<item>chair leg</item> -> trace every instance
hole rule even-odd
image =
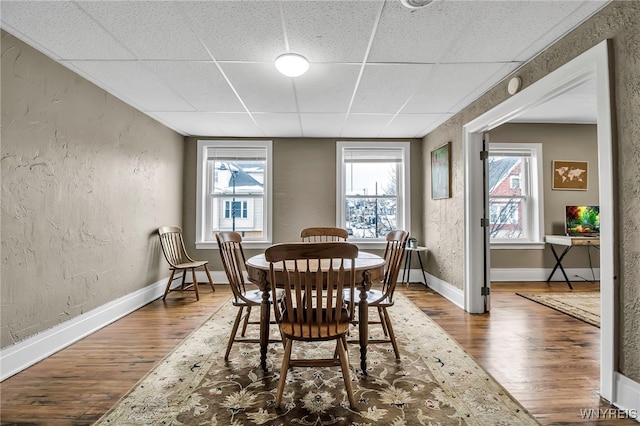
[[[183,291],[185,287],[185,282],[187,270],[185,269],[180,270],[182,271],[181,289]]]
[[[381,323],[385,337],[388,337],[389,333],[388,332],[387,325],[384,319],[384,315],[383,308],[379,306],[378,307],[378,312]]]
[[[290,360],[292,349],[292,339],[287,339],[286,342],[284,351],[282,364],[278,386],[276,394],[275,407],[279,409],[281,406],[283,392],[289,367]]]
[[[215,292],[214,284],[210,274],[210,272],[206,264],[204,265],[203,265],[210,285],[213,291]]]
[[[251,312],[251,306],[247,306],[247,311],[246,315],[244,319],[243,326],[241,333],[241,337],[245,337],[246,330],[248,325]]]
[[[336,350],[338,353],[340,361],[343,378],[349,402],[352,409],[357,410],[355,400],[353,393],[353,389],[351,381],[350,373],[350,369],[347,352],[346,342],[346,338],[342,337],[336,341]]]
[[[384,318],[383,322],[386,323],[386,327],[388,328],[390,340],[394,350],[395,356],[399,361],[400,357],[398,346],[396,340],[395,334],[393,330],[390,317],[386,308],[383,307],[382,310],[384,313]]]
[[[195,268],[191,268],[193,281],[194,288],[196,296],[196,300],[199,301],[198,280],[197,282],[197,280]]]
[[[233,324],[226,350],[224,360],[227,361],[234,341],[235,341],[235,337],[239,326],[243,311],[244,306],[240,306]]]
[[[172,269],[171,272],[168,282],[166,286],[164,294],[162,298],[163,302],[165,300],[168,293],[169,293],[171,285],[172,284],[174,275],[176,271],[175,269]]]

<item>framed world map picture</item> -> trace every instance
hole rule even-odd
[[[552,189],[557,190],[588,190],[588,161],[565,161],[553,160],[553,166]]]

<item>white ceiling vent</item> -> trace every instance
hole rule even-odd
[[[433,0],[401,0],[401,3],[408,8],[413,9],[415,9],[423,7],[431,3],[432,3]]]

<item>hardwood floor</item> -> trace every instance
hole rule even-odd
[[[599,329],[514,294],[525,287],[527,291],[565,291],[567,286],[560,283],[497,283],[492,287],[492,313],[484,315],[470,315],[421,285],[399,286],[397,291],[405,294],[453,337],[532,414],[544,425],[592,424],[596,425],[638,425],[634,420],[615,419],[607,404],[600,401],[597,391],[599,384]],[[227,286],[219,285],[214,293],[202,285],[201,300],[196,303],[192,293],[172,293],[164,303],[159,299],[1,383],[0,420],[2,425],[20,424],[75,425],[91,424],[112,406],[167,353],[208,318],[231,294]],[[580,410],[604,409],[599,418],[582,418]],[[576,291],[597,291],[597,284],[575,283]]]

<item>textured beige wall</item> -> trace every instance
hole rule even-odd
[[[1,282],[1,347],[6,347],[150,284],[167,275],[154,232],[159,224],[181,224],[183,138],[2,31],[1,129],[1,241],[2,259]]]
[[[541,143],[543,147],[543,191],[545,234],[564,234],[565,205],[599,205],[597,138],[597,129],[595,125],[537,124],[505,124],[489,132],[489,140],[495,143],[502,142]],[[491,267],[496,268],[553,268],[555,261],[550,248],[546,246],[545,250],[513,250],[495,249],[491,251]],[[588,191],[552,190],[552,160],[576,160],[589,162]],[[599,267],[599,254],[597,249],[582,247],[571,250],[563,260],[563,266],[571,268],[589,268],[589,251],[593,267]]]
[[[617,244],[619,251],[619,270],[618,281],[620,300],[619,360],[621,373],[640,383],[640,282],[640,217],[637,213],[640,197],[640,88],[640,1],[614,1],[586,22],[517,71],[525,88],[605,39],[612,39],[613,53],[612,65],[613,71],[614,111],[616,115],[617,147],[616,155],[618,186],[616,194],[618,209],[616,218],[619,226]],[[453,141],[453,199],[434,201],[425,196],[425,235],[432,252],[427,267],[431,273],[459,288],[464,288],[463,251],[464,238],[463,173],[462,129],[464,125],[508,98],[506,79],[424,138],[423,158],[427,165],[430,150],[447,141]],[[425,167],[424,188],[430,188],[429,167]]]
[[[336,139],[290,138],[273,138],[273,160],[274,164],[273,179],[274,184],[273,201],[273,242],[298,241],[300,229],[310,226],[331,226],[335,225],[336,209]],[[185,175],[184,220],[185,243],[189,251],[197,254],[198,258],[210,260],[213,270],[223,270],[217,250],[196,250],[194,242],[195,236],[196,174],[197,138],[188,138],[185,148]],[[423,192],[420,177],[422,173],[422,155],[421,140],[410,140],[411,170],[411,209],[412,223],[410,232],[418,239],[422,239],[421,231],[422,227],[421,210]],[[261,251],[246,250],[247,257]]]

